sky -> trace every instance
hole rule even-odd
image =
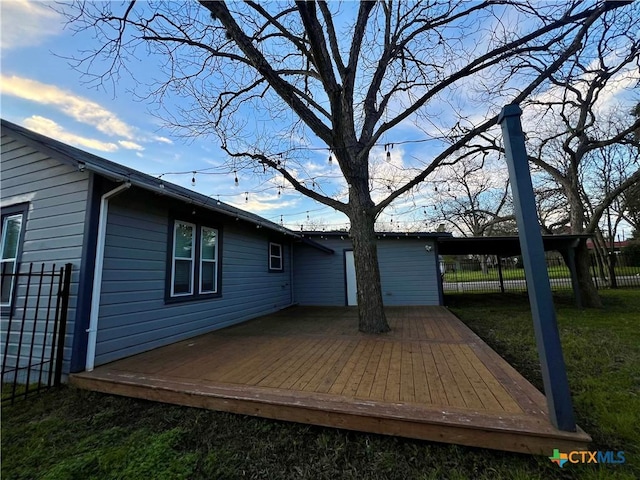
[[[88,39],[74,37],[64,24],[64,19],[45,2],[9,1],[2,0],[1,5],[1,110],[3,118],[102,157],[128,166],[213,197],[277,222],[282,221],[292,229],[314,221],[332,228],[346,227],[346,218],[332,209],[312,201],[289,188],[279,191],[271,184],[265,185],[242,171],[238,172],[239,184],[235,186],[234,173],[214,168],[221,163],[222,151],[213,139],[186,139],[174,136],[170,130],[162,128],[162,122],[150,113],[153,106],[134,100],[128,84],[119,85],[115,92],[89,87],[79,72],[74,69],[64,57],[75,55]],[[203,172],[195,175],[196,183],[192,171],[212,168],[211,174]],[[153,64],[146,63],[144,69],[154,69]],[[170,172],[186,172],[174,176]]]
[[[302,196],[276,178],[266,181],[246,171],[233,172],[220,167],[224,160],[223,152],[214,138],[184,138],[176,136],[153,114],[154,104],[136,99],[133,93],[134,85],[124,77],[116,84],[100,88],[92,87],[82,75],[70,65],[69,57],[96,46],[95,40],[86,36],[74,36],[62,17],[52,9],[50,3],[21,0],[1,0],[1,20],[0,107],[3,118],[76,147],[221,200],[297,230],[315,228],[340,229],[348,226],[346,217],[330,208]],[[408,177],[413,160],[429,154],[429,145],[401,143],[402,138],[416,138],[421,132],[408,125],[401,125],[394,148],[377,146],[372,153],[372,175],[394,184]],[[440,179],[424,187],[415,197],[400,200],[381,217],[387,226],[403,231],[403,223],[415,230],[434,201],[433,193]],[[345,195],[346,187],[339,179],[338,166],[328,161],[328,151],[310,148],[306,167],[308,177],[313,178],[326,193],[333,196]],[[140,77],[153,78],[159,69],[155,61],[138,58],[132,60],[131,67]],[[374,196],[383,197],[384,191],[374,192]],[[497,169],[495,175],[507,174]],[[387,162],[387,149],[392,157]],[[423,230],[432,229],[425,224]]]

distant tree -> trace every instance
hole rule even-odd
[[[631,225],[636,232],[640,231],[640,181],[637,181],[623,192],[616,206],[616,213],[624,220]],[[633,150],[629,156],[631,161],[629,163],[640,166],[640,149],[636,147],[640,141],[640,126],[638,126],[633,134],[635,142],[629,145]],[[636,120],[640,119],[640,102],[639,101],[630,113]]]
[[[476,136],[497,124],[498,108],[507,103],[522,103],[574,54],[582,49],[590,29],[603,30],[609,22],[608,12],[625,4],[601,1],[587,3],[559,1],[532,4],[518,0],[470,2],[439,0],[399,2],[388,1],[358,3],[318,2],[128,2],[123,5],[111,2],[79,3],[64,7],[73,29],[87,30],[102,43],[97,51],[84,53],[77,64],[100,84],[111,81],[116,89],[120,75],[126,74],[132,59],[155,56],[167,75],[142,96],[155,99],[166,108],[160,111],[170,124],[189,136],[216,134],[230,161],[230,168],[264,169],[285,179],[302,194],[344,213],[349,219],[356,268],[360,330],[381,333],[389,329],[383,309],[374,225],[379,214],[391,203],[424,181],[435,169]],[[419,124],[439,122],[447,134],[416,174],[375,203],[372,198],[368,158],[373,147],[385,142],[390,132],[412,121]],[[348,199],[338,200],[315,189],[301,159],[299,137],[324,144],[348,185]],[[472,85],[490,85],[491,94],[473,106],[473,115],[456,111],[472,99],[464,98]],[[167,99],[175,96],[189,103],[182,108]],[[442,116],[445,104],[452,107]]]
[[[566,214],[558,213],[556,229],[565,222],[572,234],[597,234],[602,217],[617,199],[640,181],[640,167],[638,160],[640,117],[623,113],[631,110],[628,104],[614,103],[614,93],[627,92],[633,106],[637,102],[632,93],[638,84],[638,70],[640,66],[640,9],[637,3],[626,9],[616,10],[607,15],[601,28],[590,31],[581,46],[562,67],[550,75],[551,89],[527,100],[526,117],[529,159],[535,175],[544,177],[548,186],[555,184],[556,192],[561,192]],[[590,271],[590,254],[584,241],[576,250],[576,264],[579,287],[585,306],[600,307],[601,302]],[[494,138],[492,149],[501,150],[499,141]]]
[[[635,231],[640,231],[640,182],[637,182],[622,194],[622,198],[618,211],[621,217],[630,224]]]
[[[636,266],[640,267],[640,239],[632,239],[627,246],[623,247],[622,252],[624,255],[626,264],[630,266]]]
[[[431,220],[435,223],[444,223],[447,229],[461,236],[491,236],[509,233],[517,233],[510,194],[508,178],[504,169],[497,165],[489,166],[482,155],[476,155],[472,157],[462,159],[454,165],[445,169],[446,179],[438,186],[436,182],[434,198],[434,213]]]

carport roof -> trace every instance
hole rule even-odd
[[[438,243],[438,253],[441,255],[462,255],[473,254],[496,255],[504,257],[516,256],[521,254],[520,242],[518,236],[501,236],[499,237],[465,237],[461,238],[453,237],[439,237],[437,241]],[[572,235],[543,235],[544,251],[560,251],[576,247],[580,241],[586,241],[592,235],[576,234]]]

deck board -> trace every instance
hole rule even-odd
[[[549,421],[544,396],[444,307],[394,307],[386,309],[392,331],[381,336],[366,335],[357,331],[357,311],[353,308],[325,308],[297,307],[98,367],[94,371],[71,375],[71,382],[80,387],[104,392],[264,417],[430,440],[522,452],[550,454],[554,448],[585,449],[590,438],[583,432],[559,432]]]

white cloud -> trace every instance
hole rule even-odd
[[[152,138],[154,139],[153,140],[163,143],[169,144],[173,144],[173,141],[170,139],[166,137],[160,136],[156,136]]]
[[[616,108],[619,100],[626,92],[630,92],[637,86],[640,81],[640,72],[639,70],[631,68],[626,71],[622,71],[610,80],[603,90],[598,99],[596,107],[601,113],[606,111],[612,108]]]
[[[46,41],[48,37],[59,35],[62,31],[62,17],[44,2],[36,2],[24,0],[2,0],[0,4],[1,12],[0,16],[1,22],[0,43],[2,50],[6,50],[39,45]]]
[[[24,120],[24,126],[34,131],[72,145],[107,152],[112,152],[118,150],[118,145],[114,143],[104,142],[98,140],[80,136],[66,131],[58,124],[54,121],[41,116],[34,115]]]
[[[117,143],[121,146],[126,149],[132,150],[143,151],[144,147],[132,141],[121,140]]]
[[[576,102],[576,94],[572,91],[566,91],[560,86],[555,85],[531,98],[542,105],[529,105],[524,110],[522,118],[525,130],[535,131],[542,127],[557,128],[556,123],[561,122],[559,115],[562,109],[577,114],[578,110],[571,101]],[[612,110],[620,108],[620,103],[624,101],[626,95],[634,91],[640,80],[640,71],[631,62],[609,79],[606,84],[600,91],[596,101],[593,106],[594,113],[599,116],[603,116]],[[591,72],[579,77],[571,84],[571,88],[585,96],[593,81],[595,74]],[[596,69],[600,60],[596,59],[592,63],[592,68]],[[616,54],[612,54],[610,62],[605,61],[605,63],[612,63]],[[546,103],[554,103],[551,107]]]
[[[60,88],[54,85],[46,84],[33,80],[16,76],[10,76],[0,75],[0,82],[2,95],[9,95],[45,105],[52,105],[65,114],[80,122],[94,127],[102,133],[112,136],[119,136],[130,140],[134,139],[133,127],[120,120],[116,115],[95,102]]]
[[[224,202],[243,210],[258,214],[264,212],[275,210],[281,210],[292,207],[298,204],[299,199],[285,200],[281,198],[276,194],[250,194],[248,201],[245,199],[245,195],[241,194],[228,201]]]

